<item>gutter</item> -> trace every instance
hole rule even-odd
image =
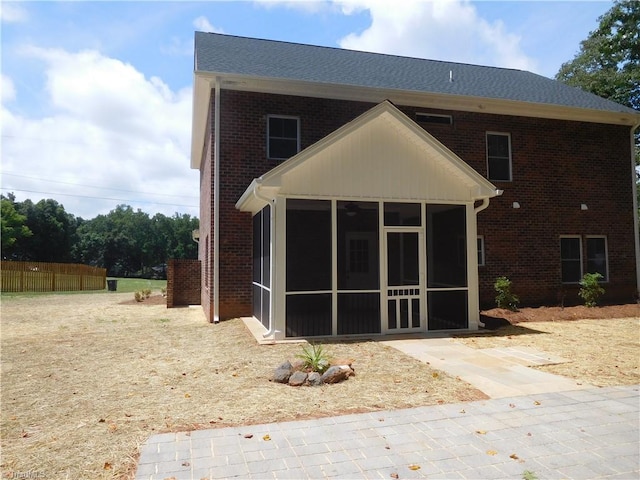
[[[274,231],[276,223],[276,218],[275,199],[270,199],[260,194],[259,190],[262,185],[262,178],[256,178],[253,190],[253,195],[257,198],[267,203],[270,207],[270,262],[274,258],[275,242],[275,236]],[[276,331],[274,318],[275,308],[275,303],[273,300],[273,293],[275,289],[275,278],[273,264],[270,267],[270,276],[269,283],[272,295],[269,304],[269,330],[263,334],[263,339],[274,335]]]
[[[476,215],[487,208],[488,207],[490,202],[489,198],[484,198],[482,199],[482,203],[477,207],[474,208],[474,212]],[[495,192],[495,196],[500,196],[502,195],[504,191],[496,188]]]

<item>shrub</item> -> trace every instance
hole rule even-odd
[[[330,366],[329,358],[322,345],[315,345],[313,344],[309,346],[303,346],[303,353],[295,356],[298,358],[302,359],[304,363],[304,368],[323,374]]]
[[[578,294],[584,301],[586,307],[595,307],[597,303],[598,298],[605,293],[605,289],[600,286],[599,281],[604,277],[599,273],[586,273],[580,282],[581,287]]]
[[[496,279],[494,286],[494,288],[498,293],[495,299],[497,306],[500,308],[508,309],[512,311],[518,311],[517,305],[519,302],[519,298],[511,292],[511,282],[508,278],[503,276]]]
[[[138,291],[137,290],[134,294],[135,301],[138,302],[142,302],[144,299],[142,292]]]
[[[142,294],[143,294],[145,298],[149,298],[151,295],[151,289],[144,289],[143,291],[142,289]]]

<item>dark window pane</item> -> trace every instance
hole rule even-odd
[[[262,307],[261,303],[262,301],[261,290],[262,290],[260,286],[254,284],[252,289],[253,301],[253,310],[252,312],[254,317],[262,322]]]
[[[487,134],[487,148],[488,170],[488,178],[492,180],[505,181],[511,180],[511,175],[510,168],[511,163],[510,148],[510,137],[507,135],[491,134]]]
[[[467,290],[460,290],[458,291],[444,291],[428,292],[428,330],[457,329],[463,329],[468,328]]]
[[[378,216],[378,204],[373,202],[348,202],[338,201],[337,206],[337,225],[338,289],[345,290],[379,289],[379,251]]]
[[[596,238],[587,238],[587,273],[600,273],[602,277],[601,281],[607,281],[607,262],[606,241],[604,237],[600,237]]]
[[[286,159],[298,153],[298,119],[294,118],[289,118],[269,117],[268,134],[268,157],[276,159]]]
[[[353,334],[357,334],[380,333],[381,329],[380,320],[380,297],[378,293],[360,293],[356,294],[338,294],[338,335]]]
[[[429,288],[440,288],[463,287],[467,286],[466,235],[466,207],[461,205],[444,205],[428,204],[427,209],[427,284]]]
[[[273,137],[270,141],[269,152],[269,158],[276,159],[287,159],[293,156],[297,153],[298,149],[297,144],[297,139],[273,139]]]
[[[295,291],[328,290],[332,288],[331,257],[331,205],[330,201],[287,199],[286,235],[286,288],[288,292]]]
[[[580,281],[582,275],[581,270],[581,245],[580,238],[560,238],[561,248],[561,278],[563,283],[576,283]]]
[[[508,159],[496,158],[491,158],[491,156],[488,160],[488,164],[489,172],[488,178],[491,180],[500,181],[510,181],[510,163]]]
[[[414,203],[392,203],[388,202],[384,204],[384,222],[386,226],[419,226],[422,224],[421,219],[421,205]]]
[[[419,285],[419,263],[418,240],[418,233],[414,232],[389,232],[387,235],[387,249],[388,273],[387,286],[400,286]]]
[[[505,135],[487,134],[488,155],[491,157],[496,157],[509,158],[509,135]]]
[[[286,298],[286,337],[328,336],[332,334],[331,305],[331,294],[309,294],[307,295],[288,295]]]

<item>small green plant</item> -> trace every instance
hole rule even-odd
[[[302,359],[304,363],[304,368],[320,373],[324,373],[329,368],[330,364],[329,358],[322,345],[311,344],[310,346],[303,346],[303,353],[296,355],[296,357]]]
[[[595,307],[600,296],[604,294],[605,290],[600,286],[599,281],[604,277],[599,273],[586,273],[580,282],[581,287],[578,294],[584,301],[586,307]]]
[[[495,299],[497,306],[500,308],[508,309],[514,312],[518,310],[519,297],[511,292],[511,288],[512,282],[506,277],[502,276],[497,278],[494,285],[494,288],[498,293]]]
[[[167,290],[166,287],[162,287],[161,289],[161,293],[164,298],[166,295]]]
[[[141,291],[138,291],[134,292],[134,298],[136,302],[142,302],[144,299],[143,293]]]
[[[141,291],[144,296],[144,298],[149,298],[151,295],[151,290],[149,289],[145,289]]]
[[[523,480],[538,480],[538,478],[534,471],[525,470],[522,475]]]

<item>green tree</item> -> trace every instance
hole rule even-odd
[[[0,196],[0,205],[1,245],[3,253],[3,258],[9,258],[6,254],[10,254],[10,250],[22,239],[34,235],[26,225],[26,217],[17,212],[14,206],[15,197],[10,193],[8,197]]]
[[[598,19],[600,25],[580,44],[580,50],[573,60],[563,63],[555,79],[640,111],[640,0],[616,0],[611,8]],[[635,131],[635,155],[636,165],[640,168],[640,131]],[[638,216],[640,216],[640,170],[636,167],[636,181],[639,207]]]
[[[616,0],[610,10],[598,19],[599,25],[580,45],[580,50],[573,60],[563,63],[555,79],[640,111],[640,2],[633,0]]]
[[[24,238],[13,246],[10,251],[13,258],[19,260],[29,260],[47,262],[71,262],[71,249],[74,242],[78,220],[72,215],[66,212],[63,205],[52,199],[44,199],[35,204],[28,199],[23,202],[14,203],[15,210],[26,218],[25,224],[33,234]]]

